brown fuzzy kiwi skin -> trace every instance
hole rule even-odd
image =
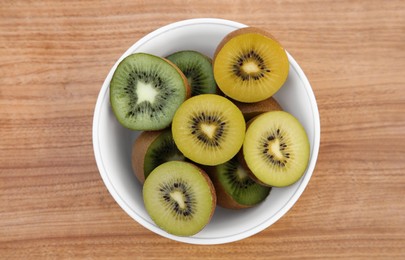
[[[224,208],[236,210],[253,207],[252,206],[240,204],[231,197],[224,189],[217,176],[216,166],[208,166],[204,168],[211,180],[215,188],[217,200],[217,204],[222,207]]]
[[[251,103],[245,103],[237,101],[233,101],[233,102],[242,112],[244,116],[246,121],[248,121],[260,114],[271,111],[281,111],[283,110],[279,103],[272,97],[269,98],[259,102]]]
[[[161,134],[162,134],[163,130],[158,130],[160,131],[143,131],[134,142],[132,148],[131,160],[132,166],[133,171],[135,175],[142,185],[145,181],[144,166],[144,162],[145,156],[149,147],[157,137]]]
[[[183,80],[186,90],[186,96],[185,100],[191,97],[191,86],[190,86],[186,77],[184,74],[174,63],[167,59],[162,57],[162,59],[169,63],[172,67],[173,66],[181,76]]]
[[[199,167],[192,163],[188,163],[191,165],[196,168],[199,172],[205,179],[210,189],[213,201],[213,207],[210,215],[210,219],[211,219],[215,211],[216,206],[218,201],[218,199],[215,187],[211,179],[207,173],[204,168]]]
[[[242,34],[253,33],[260,34],[265,36],[277,42],[281,46],[282,46],[273,35],[266,31],[262,29],[255,27],[244,27],[231,32],[224,37],[217,47],[213,57],[213,68],[215,65],[215,60],[219,51],[223,48],[226,43],[235,37]]]

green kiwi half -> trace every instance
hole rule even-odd
[[[265,200],[271,191],[271,187],[267,187],[259,184],[253,180],[250,176],[249,170],[243,167],[239,161],[237,156],[236,156],[227,162],[219,165],[207,168],[207,171],[214,185],[217,195],[217,204],[225,208],[234,209],[250,208]]]
[[[135,174],[139,181],[143,183],[153,169],[165,162],[172,161],[184,161],[185,159],[184,155],[179,151],[173,139],[171,129],[167,129],[158,131],[143,131],[133,143],[132,152],[132,167]]]
[[[175,112],[180,105],[188,96],[188,85],[187,80],[179,69],[172,63],[162,58],[150,54],[140,53],[136,53],[128,56],[119,63],[112,77],[110,84],[110,98],[112,109],[116,117],[121,124],[126,127],[133,130],[158,130],[163,129],[169,126],[171,122]]]
[[[195,234],[202,230],[210,221],[216,206],[216,193],[211,181],[206,173],[201,169],[191,163],[178,161],[170,161],[162,164],[152,171],[146,180],[143,187],[143,197],[146,210],[154,222],[162,229],[171,234],[179,236],[190,236]]]
[[[174,53],[168,56],[167,59],[174,63],[183,73],[187,79],[189,84],[191,88],[191,96],[202,94],[212,94],[216,93],[216,84],[213,73],[212,65],[212,61],[210,58],[199,52],[190,50],[185,50]]]

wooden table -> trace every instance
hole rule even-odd
[[[167,259],[171,258],[240,259],[298,258],[405,259],[405,1],[388,1],[249,1],[149,1],[3,1],[0,7],[0,259],[69,258]],[[199,17],[218,17],[237,21],[271,31],[300,64],[311,82],[320,110],[322,134],[319,160],[309,185],[295,206],[278,222],[255,236],[234,243],[215,246],[199,246],[175,242],[152,233],[134,221],[120,209],[103,184],[94,159],[92,143],[92,119],[97,96],[103,81],[113,64],[127,48],[144,35],[163,25],[180,20]]]

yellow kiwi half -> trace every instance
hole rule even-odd
[[[289,67],[289,62],[286,52],[279,42],[270,34],[263,30],[252,27],[246,27],[232,32],[225,37],[218,46],[214,55],[213,64],[214,76],[219,88],[228,96],[238,101],[248,103],[261,101],[270,97],[279,90],[286,80],[288,75]]]
[[[288,186],[299,180],[305,172],[309,161],[310,153],[310,144],[305,129],[301,124],[294,116],[287,112],[281,111],[269,111],[254,118],[249,121],[242,150],[244,162],[241,164],[247,166],[256,181],[264,185],[278,187]]]
[[[225,162],[229,160],[237,154],[241,147],[243,142],[246,128],[245,121],[241,111],[228,99],[214,94],[204,94],[192,97],[184,102],[177,110],[173,119],[172,126],[172,132],[174,141],[178,148],[186,157],[195,162],[204,165],[217,165]]]

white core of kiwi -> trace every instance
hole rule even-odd
[[[153,104],[157,95],[158,95],[158,92],[151,83],[145,83],[141,81],[138,81],[137,84],[136,93],[138,97],[137,104],[139,104],[145,101],[150,103]]]

